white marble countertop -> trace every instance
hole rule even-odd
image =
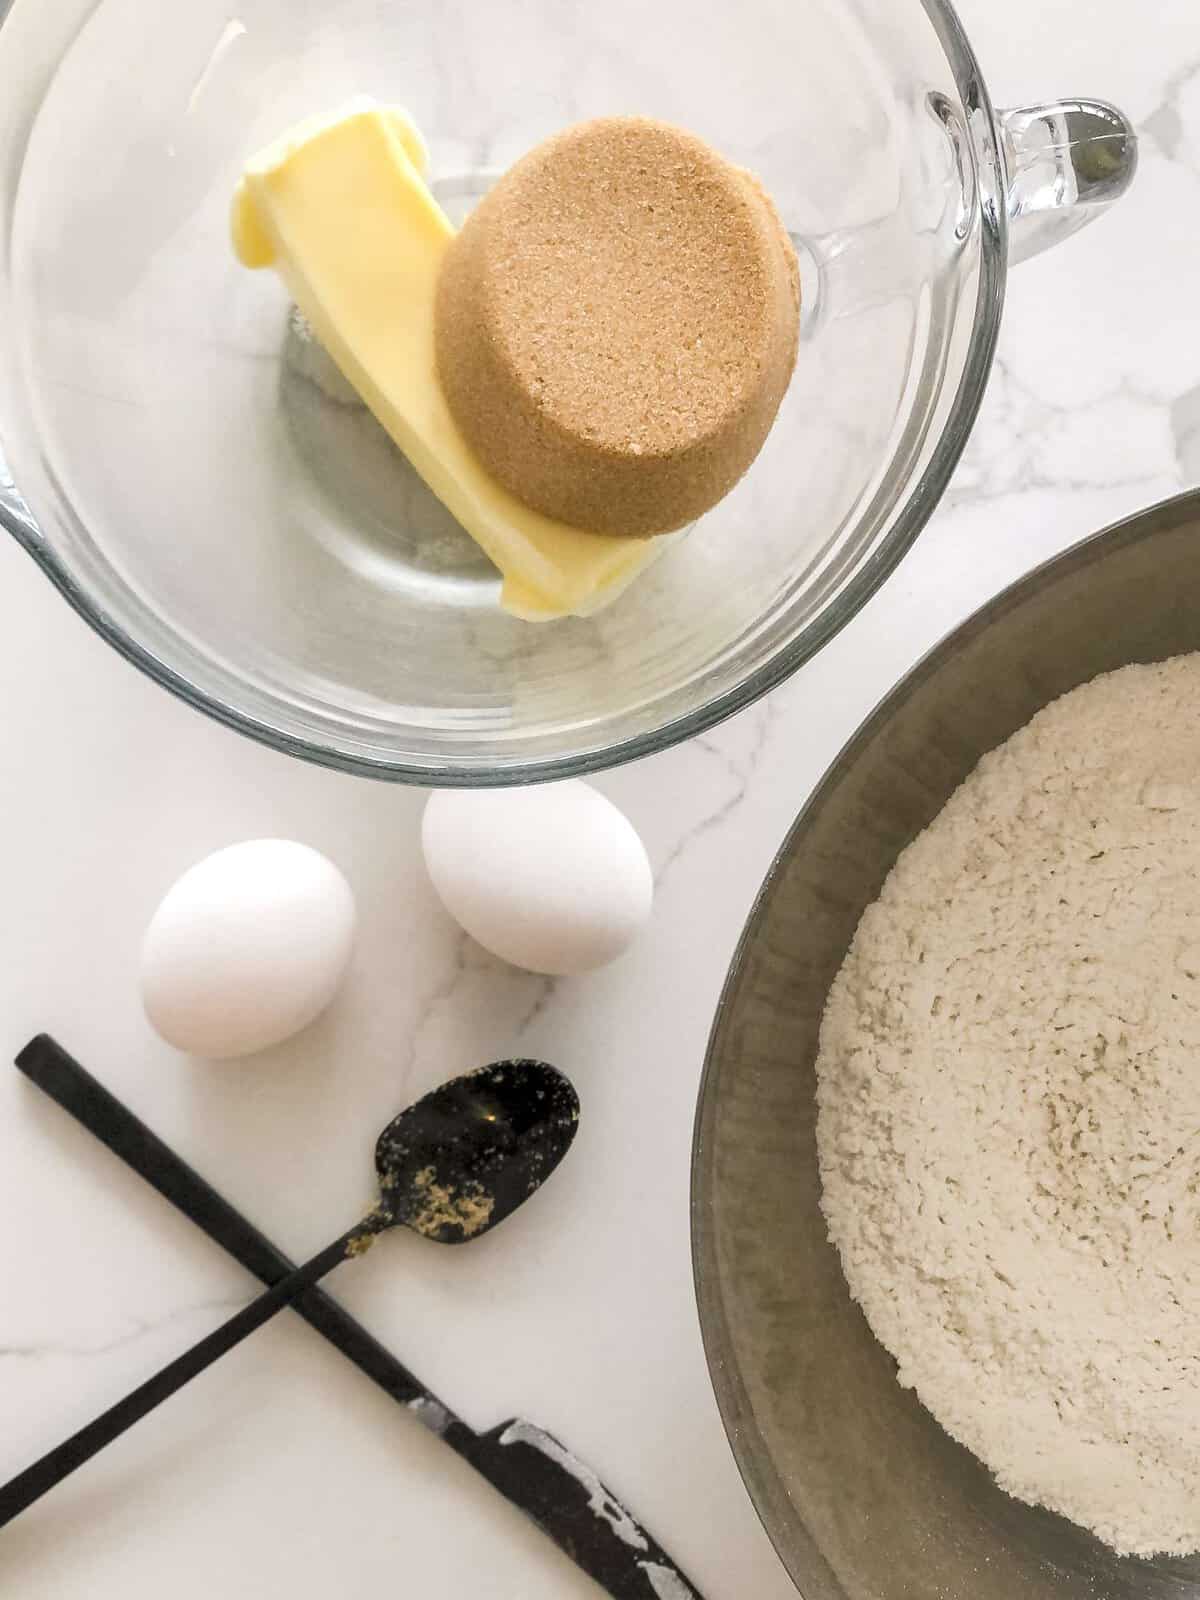
[[[354,1216],[365,1196],[372,1131],[412,1095],[449,1073],[519,1049],[568,1067],[587,1104],[576,1153],[541,1202],[471,1252],[436,1252],[407,1237],[390,1240],[334,1291],[476,1426],[519,1413],[556,1432],[602,1473],[713,1600],[784,1600],[793,1593],[743,1491],[712,1399],[693,1306],[688,1235],[688,1163],[694,1100],[710,1018],[736,937],[765,868],[805,795],[862,716],[918,655],[980,602],[1042,558],[1122,515],[1200,480],[1200,38],[1195,1],[962,0],[961,8],[999,104],[1088,92],[1120,103],[1143,132],[1141,172],[1131,196],[1093,229],[1014,273],[995,375],[976,436],[945,503],[903,567],[856,622],[786,688],[706,738],[598,781],[642,830],[657,870],[657,914],[635,952],[594,978],[552,984],[499,967],[455,935],[423,876],[417,838],[423,794],[337,777],[272,755],[201,719],[134,674],[79,623],[15,547],[0,548],[0,666],[6,725],[0,760],[0,1057],[49,1028],[289,1252],[303,1257]],[[293,1318],[282,1317],[3,1534],[0,1595],[27,1600],[170,1594],[177,1600],[428,1594],[532,1600],[597,1593],[535,1530]],[[0,1468],[5,1477],[245,1301],[247,1278],[7,1069],[0,1077]],[[348,992],[315,1029],[271,1056],[221,1068],[185,1063],[152,1038],[134,985],[139,936],[162,890],[186,864],[226,842],[273,833],[309,841],[342,864],[358,892],[363,928]]]

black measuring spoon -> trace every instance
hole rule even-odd
[[[118,1436],[229,1351],[343,1261],[362,1255],[382,1232],[402,1225],[439,1244],[457,1244],[480,1237],[518,1209],[556,1168],[575,1138],[579,1101],[571,1083],[553,1067],[533,1060],[499,1062],[441,1085],[394,1119],[380,1134],[375,1150],[380,1195],[373,1209],[351,1229],[101,1415],[0,1488],[0,1526],[5,1525]]]

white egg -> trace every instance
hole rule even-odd
[[[189,1054],[215,1059],[243,1056],[282,1042],[311,1023],[330,1003],[344,975],[353,943],[355,910],[352,892],[339,869],[315,850],[291,841],[271,839],[244,842],[217,852],[194,865],[170,888],[148,927],[142,950],[142,990],[146,1015],[166,1042]]]
[[[653,895],[652,873],[643,845],[632,825],[608,799],[579,780],[500,791],[439,791],[430,796],[423,819],[423,848],[430,877],[447,910],[480,945],[512,965],[549,975],[579,974],[604,965],[621,953],[650,914]]]

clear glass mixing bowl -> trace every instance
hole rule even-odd
[[[0,518],[90,622],[140,667],[200,708],[276,746],[346,770],[437,784],[507,783],[582,772],[660,748],[709,725],[777,683],[835,634],[893,568],[933,509],[966,439],[992,360],[1010,251],[1024,253],[1080,224],[1127,185],[1136,147],[1126,120],[1096,101],[995,114],[958,21],[943,0],[655,0],[475,0],[171,0],[0,0]],[[497,574],[419,482],[373,420],[297,333],[278,280],[239,268],[228,245],[229,199],[245,158],[296,120],[364,94],[409,107],[429,138],[438,194],[461,217],[497,171],[565,123],[599,114],[643,112],[686,126],[762,176],[801,252],[804,300],[801,359],[776,427],[749,477],[611,608],[591,619],[532,626],[499,612]]]

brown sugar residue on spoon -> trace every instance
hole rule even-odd
[[[470,1238],[487,1226],[494,1208],[495,1198],[477,1181],[466,1182],[460,1187],[456,1188],[437,1182],[435,1170],[431,1165],[418,1172],[412,1182],[416,1202],[407,1220],[412,1230],[427,1236],[432,1236],[447,1228],[458,1228],[464,1240]]]
[[[470,217],[447,255],[438,288],[436,328],[439,377],[456,421],[489,472],[529,506],[575,526],[603,533],[651,535],[686,525],[722,498],[750,466],[767,436],[793,372],[797,350],[800,294],[796,252],[760,182],[691,134],[648,118],[611,118],[580,124],[539,146],[511,169]]]

